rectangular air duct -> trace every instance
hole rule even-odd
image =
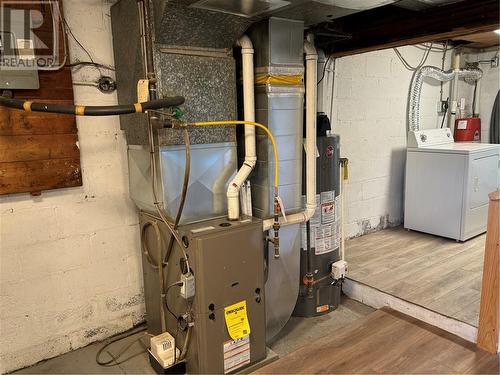
[[[277,0],[200,0],[190,6],[192,7],[216,11],[249,18],[255,17],[263,13],[273,11],[283,7],[289,5],[291,1]]]

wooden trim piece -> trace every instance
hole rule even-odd
[[[500,243],[500,189],[489,195],[490,199],[488,213],[488,221],[485,250],[483,275],[481,295],[480,314],[477,346],[482,349],[492,353],[498,353],[500,348]]]
[[[475,343],[477,338],[477,328],[469,324],[441,314],[414,303],[408,301],[390,294],[368,285],[348,278],[344,283],[342,289],[345,294],[350,298],[377,309],[388,307],[429,324],[451,333],[470,342]]]

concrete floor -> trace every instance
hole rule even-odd
[[[95,359],[96,353],[103,346],[102,342],[92,344],[88,346],[21,370],[16,373],[33,374],[95,374],[99,373],[106,374],[154,374],[142,345],[137,340],[126,354],[123,359],[128,359],[120,364],[110,367],[103,367],[96,364]],[[369,307],[347,298],[343,298],[341,306],[335,311],[327,315],[313,318],[300,318],[292,317],[279,335],[273,341],[269,347],[281,357],[309,343],[330,334],[375,311]],[[110,351],[115,354],[124,346],[134,340],[140,339],[146,344],[149,338],[143,333],[139,333],[110,346]],[[108,359],[107,355],[103,352],[102,360]]]

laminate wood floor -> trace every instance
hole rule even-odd
[[[500,370],[499,365],[500,356],[487,353],[477,349],[475,345],[437,328],[390,309],[386,308],[376,311],[344,328],[315,341],[306,344],[301,348],[256,371],[255,374],[316,374],[320,373],[337,374],[488,374],[498,374]]]
[[[346,241],[346,259],[349,264],[349,278],[429,309],[475,326],[478,326],[480,296],[485,240],[485,233],[462,244],[456,241],[422,233],[411,231],[399,227],[384,230]]]

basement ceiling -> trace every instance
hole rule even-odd
[[[485,32],[475,34],[467,35],[451,39],[455,42],[461,44],[465,44],[465,47],[471,48],[484,49],[494,47],[500,45],[500,35],[493,31]]]
[[[434,41],[453,40],[468,43],[467,47],[476,48],[483,48],[498,45],[498,35],[492,32],[500,28],[499,21],[500,16],[498,0],[401,0],[391,4],[355,13],[310,26],[310,31],[314,33],[317,46],[324,50],[326,54],[331,54],[336,57],[411,44],[415,44]]]

